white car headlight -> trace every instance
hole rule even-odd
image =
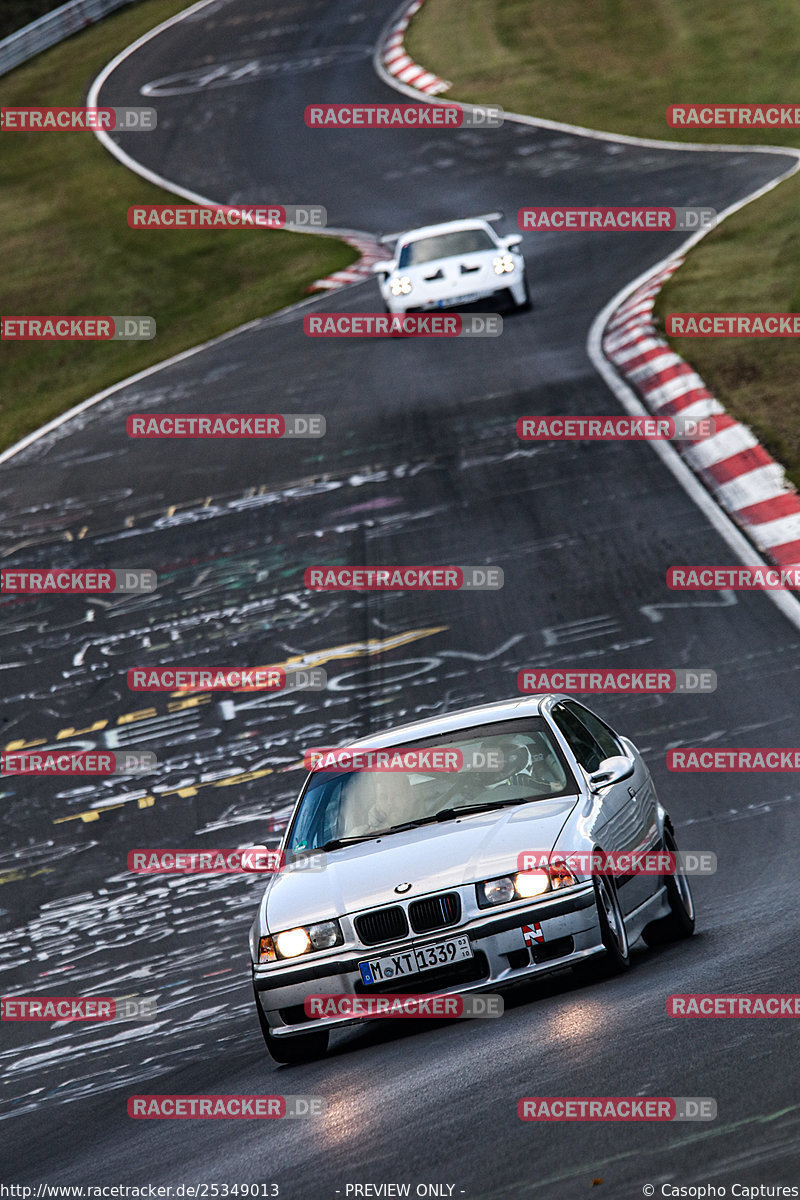
[[[516,898],[514,880],[510,875],[483,882],[476,885],[477,889],[478,903],[480,907],[486,907],[495,904],[506,903]]]
[[[393,276],[389,284],[392,295],[397,296],[409,294],[412,290],[412,280],[406,275],[402,276]]]
[[[327,949],[343,943],[342,931],[338,920],[331,920],[304,927],[298,927],[280,932],[276,935],[261,937],[259,943],[259,964],[298,957],[316,950]]]
[[[530,898],[538,896],[549,890],[550,880],[547,872],[546,871],[520,872],[513,878],[517,894],[523,898]]]
[[[504,876],[476,884],[477,901],[480,908],[484,908],[513,901],[534,899],[549,891],[571,886],[577,883],[575,876],[563,862],[556,862],[547,869],[516,873],[512,875]]]
[[[501,275],[504,273],[511,273],[515,268],[515,264],[513,256],[510,253],[506,252],[493,258],[493,265],[495,273]]]
[[[307,930],[301,927],[281,932],[275,939],[275,944],[279,955],[284,958],[292,958],[307,953],[311,948],[311,943]]]

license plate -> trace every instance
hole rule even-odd
[[[390,956],[358,963],[364,984],[370,985],[387,982],[397,978],[417,974],[424,971],[462,961],[474,957],[468,935],[461,935],[454,938],[439,942],[417,946],[413,945]]]
[[[478,293],[460,296],[456,298],[450,298],[438,301],[436,305],[440,308],[456,307],[460,305],[464,305],[474,303],[482,298],[483,293]]]

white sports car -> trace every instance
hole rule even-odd
[[[249,936],[257,1013],[270,1055],[280,1062],[298,1062],[326,1052],[330,1029],[358,1022],[358,1016],[309,1016],[305,1000],[318,994],[359,996],[403,992],[449,994],[497,991],[550,971],[570,966],[591,974],[627,968],[631,943],[641,935],[649,945],[693,933],[694,907],[687,879],[681,873],[609,875],[592,870],[591,854],[659,852],[656,869],[677,849],[670,819],[658,800],[650,773],[633,744],[579,703],[563,695],[540,695],[466,710],[400,727],[353,743],[352,750],[417,751],[413,768],[395,771],[318,767],[308,776],[282,842],[287,864],[268,884]],[[420,754],[425,749],[458,750],[460,769],[427,770]],[[574,857],[537,871],[519,870],[522,852]],[[325,869],[310,871],[304,865],[318,851]]]
[[[413,313],[472,304],[481,300],[495,300],[514,308],[527,309],[530,305],[524,260],[519,249],[521,235],[498,236],[485,219],[476,218],[428,226],[398,235],[393,259],[375,263],[371,269],[377,276],[386,311],[395,314]]]

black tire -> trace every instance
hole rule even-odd
[[[291,1065],[309,1062],[324,1056],[328,1048],[329,1038],[329,1031],[321,1031],[284,1038],[277,1038],[272,1035],[256,994],[255,999],[260,1028],[269,1054],[277,1063]]]
[[[599,925],[605,952],[601,955],[596,955],[576,965],[573,970],[581,981],[589,982],[625,971],[630,965],[630,951],[627,933],[612,877],[595,875],[593,880]]]
[[[643,939],[650,948],[692,936],[695,928],[695,909],[690,887],[685,876],[676,874],[663,876],[670,908],[669,914],[649,924],[642,932]],[[671,829],[665,825],[663,842],[665,850],[677,854],[677,845]]]
[[[522,303],[517,306],[517,311],[522,312],[532,311],[533,306],[527,279],[527,274],[524,277],[524,299]]]

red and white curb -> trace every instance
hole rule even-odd
[[[359,251],[361,258],[349,267],[333,273],[316,281],[306,289],[310,292],[316,290],[334,290],[372,276],[372,265],[378,261],[386,260],[388,251],[380,242],[367,236],[355,235],[343,235],[342,240]]]
[[[759,443],[750,429],[727,414],[722,404],[708,391],[701,377],[657,334],[651,317],[656,296],[664,283],[683,262],[682,255],[671,259],[627,297],[611,315],[602,333],[602,352],[651,413],[661,416],[714,417],[715,434],[674,444],[690,468],[699,477],[721,507],[763,555],[778,566],[800,565],[800,498],[781,467]]]
[[[424,0],[414,0],[391,26],[381,49],[381,60],[386,70],[401,82],[407,84],[428,95],[438,95],[452,87],[451,81],[444,80],[415,63],[406,52],[403,44],[405,32],[412,18],[423,5]]]

